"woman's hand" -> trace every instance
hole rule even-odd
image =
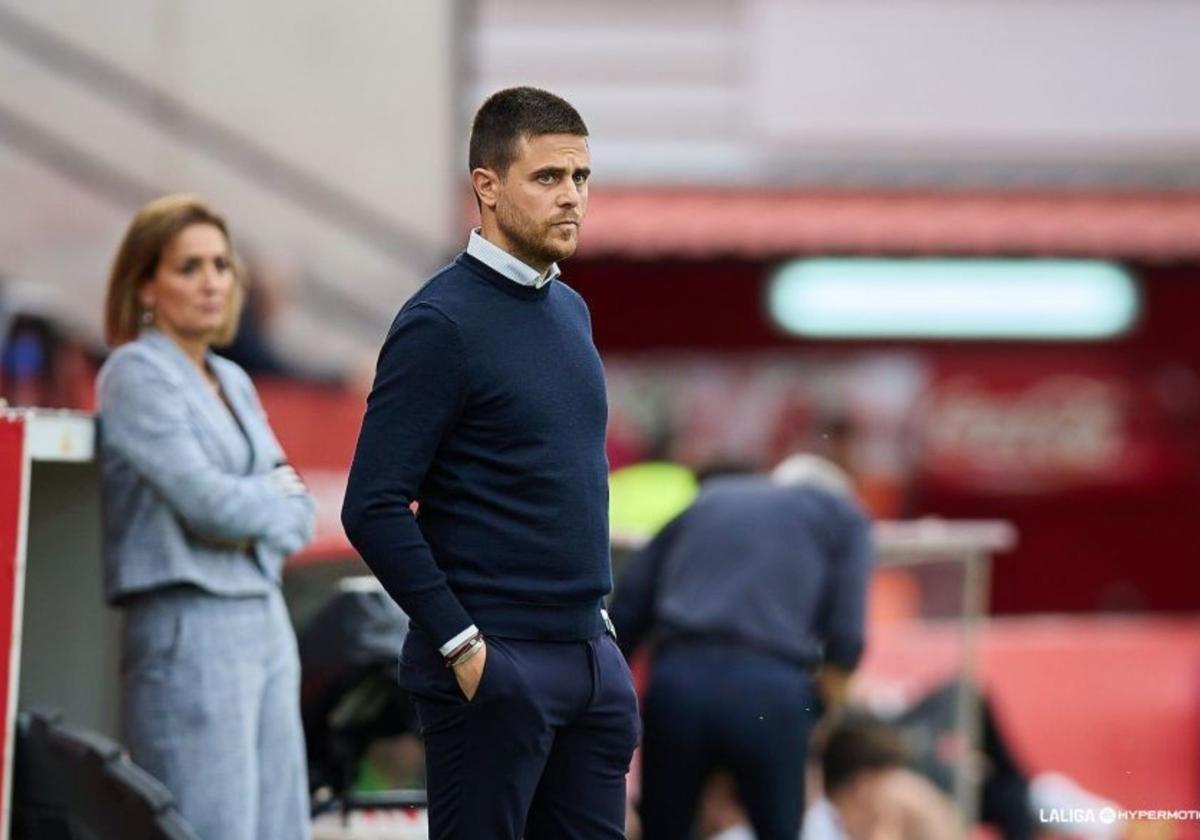
[[[285,496],[299,496],[308,494],[308,490],[303,480],[295,469],[289,464],[284,463],[275,468],[269,475],[272,482]]]

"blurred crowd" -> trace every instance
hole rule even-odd
[[[77,408],[89,405],[96,360],[92,351],[81,341],[62,328],[53,317],[17,297],[0,276],[0,399],[12,406],[38,406],[56,408]]]

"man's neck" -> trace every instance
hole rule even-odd
[[[540,276],[544,277],[552,264],[540,261],[521,252],[512,241],[507,238],[493,220],[484,218],[481,223],[480,235],[490,243],[501,249],[513,257],[536,271]]]

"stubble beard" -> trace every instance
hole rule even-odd
[[[514,256],[532,266],[543,265],[547,266],[571,256],[575,250],[576,243],[572,241],[563,242],[554,240],[557,229],[540,225],[531,218],[512,207],[502,200],[496,207],[496,220],[497,226],[514,249]]]

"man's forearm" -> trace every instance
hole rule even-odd
[[[353,494],[348,492],[343,521],[348,538],[389,594],[416,625],[440,648],[473,627],[473,621],[450,588],[446,576],[438,566],[410,510],[402,504],[393,511],[368,513],[369,506],[352,502]]]

